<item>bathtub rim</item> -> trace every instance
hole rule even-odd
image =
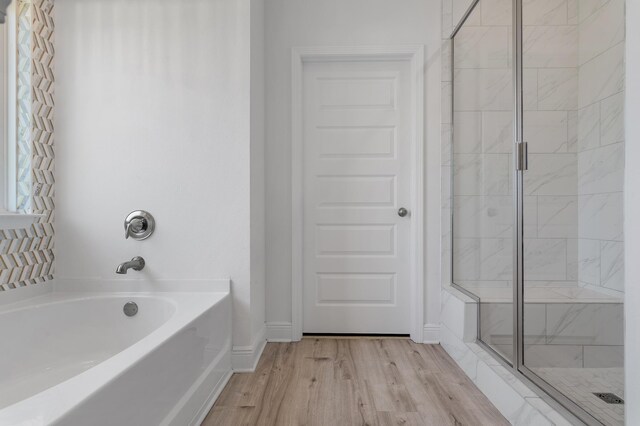
[[[53,423],[123,375],[136,364],[148,356],[162,344],[195,322],[203,315],[225,301],[231,298],[229,278],[224,280],[202,280],[186,281],[166,280],[162,283],[152,282],[133,281],[133,288],[142,291],[104,291],[115,287],[110,283],[100,282],[88,283],[85,279],[77,282],[55,282],[46,293],[1,306],[0,312],[11,312],[15,309],[27,309],[33,301],[41,305],[50,297],[53,302],[89,299],[99,297],[138,297],[150,296],[171,298],[171,294],[177,300],[175,310],[171,317],[156,329],[138,341],[95,366],[36,394],[0,409],[0,424],[48,424]],[[81,287],[86,291],[77,291]],[[148,291],[151,287],[156,291]]]
[[[27,304],[41,297],[56,293],[66,293],[70,292],[85,293],[106,293],[110,294],[123,293],[175,293],[230,292],[230,278],[214,279],[189,279],[185,280],[175,279],[160,279],[156,280],[140,279],[105,279],[87,278],[61,279],[57,278],[48,281],[8,290],[0,291],[0,310],[4,312],[8,305],[17,305],[23,303]]]
[[[125,299],[128,297],[133,297],[147,299],[158,299],[166,302],[173,308],[171,314],[159,327],[165,324],[177,312],[178,306],[177,302],[169,296],[159,293],[143,292],[145,293],[122,292],[118,293],[86,292],[60,292],[54,293],[50,293],[15,303],[4,305],[0,305],[0,315],[10,314],[25,310],[43,308],[41,307],[59,305],[67,303],[73,303],[92,300],[110,299],[114,298],[121,299]],[[185,292],[175,292],[178,294]]]

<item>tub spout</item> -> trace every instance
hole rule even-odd
[[[116,270],[116,274],[127,274],[128,269],[132,269],[138,271],[142,270],[145,266],[145,261],[141,256],[136,256],[130,261],[124,262],[119,265]]]

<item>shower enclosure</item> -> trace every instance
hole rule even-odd
[[[548,0],[475,0],[466,10],[451,36],[453,96],[452,189],[452,284],[478,301],[478,341],[505,363],[587,424],[623,424],[623,191],[624,149],[623,103],[624,87],[624,1]]]

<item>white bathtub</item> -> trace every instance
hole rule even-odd
[[[95,425],[180,425],[199,424],[231,374],[231,306],[228,281],[173,283],[168,282],[150,283],[120,281],[107,284],[58,283],[41,286],[39,296],[0,306],[0,425]],[[123,312],[123,305],[131,300],[139,306],[138,314],[128,318]]]

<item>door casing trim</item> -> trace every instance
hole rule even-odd
[[[411,306],[409,334],[412,340],[419,343],[423,343],[424,313],[424,218],[424,192],[425,188],[424,165],[425,142],[424,137],[424,111],[425,45],[399,45],[397,46],[347,46],[293,47],[291,51],[291,79],[292,83],[291,116],[291,124],[292,240],[292,341],[298,341],[302,338],[303,328],[303,285],[304,279],[303,262],[304,216],[303,201],[303,123],[303,74],[304,64],[308,62],[381,61],[406,61],[410,63],[411,86],[412,97],[411,102],[411,157],[414,161],[412,170],[411,186],[410,275]]]

